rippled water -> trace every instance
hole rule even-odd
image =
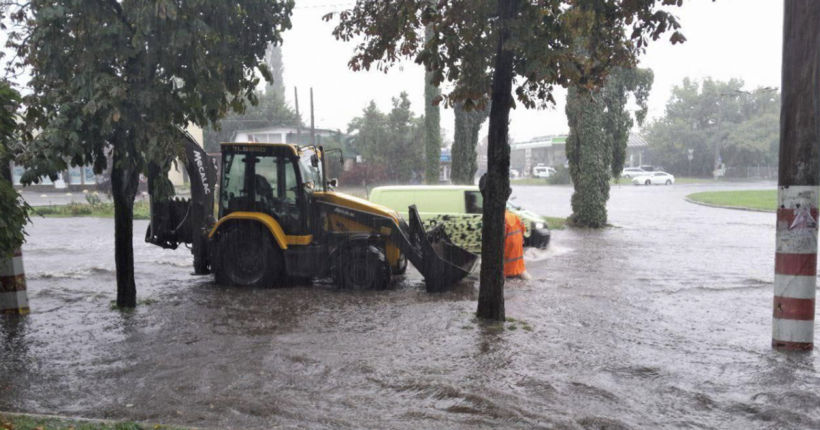
[[[502,329],[473,322],[478,282],[471,277],[444,294],[425,294],[419,274],[412,270],[383,293],[338,291],[326,283],[265,291],[214,286],[210,277],[191,277],[190,255],[136,244],[138,292],[147,302],[131,314],[111,311],[108,303],[114,299],[113,224],[110,220],[35,220],[25,254],[33,313],[25,319],[6,318],[0,322],[0,410],[58,413],[94,417],[123,418],[218,428],[477,428],[644,429],[671,428],[820,429],[820,383],[817,354],[788,354],[770,350],[774,236],[774,215],[707,208],[686,203],[681,197],[709,186],[639,187],[614,187],[610,210],[612,228],[602,231],[559,231],[547,251],[526,251],[532,282],[509,281],[506,291],[507,315],[519,320]],[[515,188],[519,203],[549,215],[568,215],[570,189],[558,187]],[[146,224],[137,222],[135,237],[141,238]]]

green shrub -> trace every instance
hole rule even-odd
[[[72,202],[65,206],[65,212],[73,216],[89,215],[94,211],[90,205]]]
[[[56,206],[39,206],[33,208],[33,214],[41,216],[48,215],[61,214],[63,213],[60,207]]]

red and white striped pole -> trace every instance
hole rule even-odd
[[[0,314],[25,314],[29,313],[29,306],[26,288],[26,281],[24,272],[22,252],[19,248],[10,258],[0,259]]]
[[[782,83],[778,193],[772,347],[789,350],[809,350],[813,349],[818,242],[818,200],[820,180],[820,83],[817,78],[820,73],[820,0],[792,0],[784,2]]]
[[[818,186],[780,186],[778,192],[774,296],[772,345],[777,348],[793,350],[811,350],[813,346],[818,238],[817,222],[818,218]]]

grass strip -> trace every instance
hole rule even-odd
[[[114,207],[113,203],[101,203],[92,205],[90,204],[73,202],[65,205],[37,206],[33,207],[35,216],[41,216],[47,218],[66,218],[83,217],[114,218]],[[148,202],[135,202],[134,207],[134,220],[146,220],[150,219],[150,212]]]
[[[755,210],[758,211],[776,211],[777,203],[777,190],[746,190],[742,191],[729,191],[703,192],[691,194],[685,197],[690,201],[727,208]]]

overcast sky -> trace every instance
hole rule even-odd
[[[717,79],[743,78],[749,88],[764,86],[780,87],[783,0],[685,0],[685,5],[675,10],[683,26],[682,30],[688,41],[682,45],[672,46],[665,38],[651,44],[640,65],[655,70],[655,80],[650,99],[650,118],[662,115],[672,87],[688,76],[697,79],[710,76]],[[353,52],[353,44],[336,41],[331,34],[333,23],[322,22],[321,17],[329,12],[343,10],[353,4],[354,0],[297,0],[292,29],[284,35],[283,53],[288,100],[293,105],[293,86],[299,86],[301,110],[306,111],[310,86],[314,88],[317,127],[346,130],[349,121],[360,113],[370,100],[374,100],[382,110],[389,110],[391,98],[403,91],[408,93],[417,114],[423,113],[423,68],[408,60],[386,74],[379,72],[351,72],[346,65]],[[554,109],[528,111],[522,107],[512,112],[511,135],[515,140],[522,141],[541,135],[566,133],[568,128],[564,110],[565,91],[561,90],[556,96],[558,103]],[[452,137],[453,111],[445,108],[442,112],[442,125]],[[308,122],[310,117],[303,113],[303,117]]]

